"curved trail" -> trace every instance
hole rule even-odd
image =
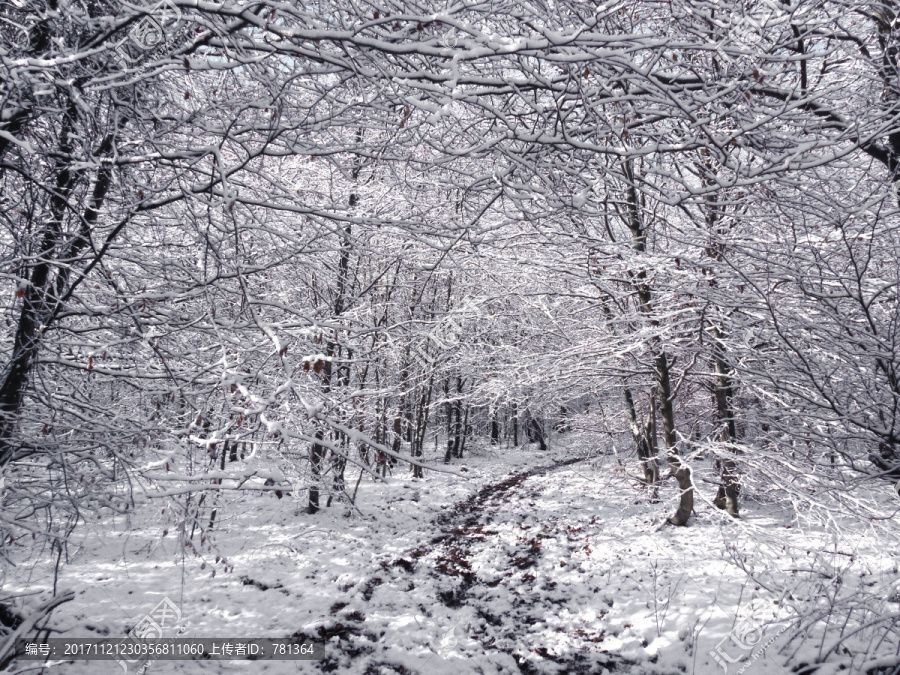
[[[321,664],[323,672],[404,673],[581,673],[626,672],[634,662],[603,649],[605,629],[598,626],[614,601],[604,594],[596,578],[576,566],[591,552],[583,526],[570,524],[564,516],[569,506],[553,501],[552,482],[535,480],[589,459],[582,456],[516,473],[482,488],[448,508],[430,523],[435,530],[426,542],[379,562],[380,570],[355,588],[356,595],[335,603],[330,610],[336,621],[312,634],[297,634],[336,642],[341,652]],[[396,615],[408,611],[410,632],[419,638],[419,661],[395,658],[384,644],[385,607]],[[577,618],[587,605],[596,608],[585,620]],[[551,511],[535,503],[549,500],[556,508]],[[364,671],[355,668],[363,661],[369,662]],[[555,623],[555,615],[565,618]]]
[[[439,574],[460,580],[453,592],[442,593],[440,598],[448,607],[457,607],[463,604],[469,588],[477,583],[478,578],[469,561],[474,547],[483,548],[490,545],[491,538],[500,534],[495,530],[488,529],[493,515],[498,515],[504,504],[510,504],[513,498],[523,501],[530,493],[523,490],[526,480],[584,461],[584,457],[567,460],[553,465],[536,467],[513,475],[495,484],[487,485],[437,518],[434,523],[443,533],[431,539],[430,545],[437,548],[431,556],[436,570]],[[513,558],[510,562],[519,569],[526,569],[534,564],[534,558],[540,547],[532,541],[522,547],[521,555]],[[412,558],[421,558],[427,551],[422,547],[409,553]],[[406,565],[397,560],[394,564]]]

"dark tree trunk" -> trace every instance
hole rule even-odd
[[[423,450],[426,433],[433,387],[434,374],[432,372],[426,388],[418,402],[416,413],[416,427],[413,436],[411,451],[413,456],[417,459],[423,457]],[[424,478],[424,469],[418,465],[413,465],[413,477],[420,478]]]
[[[726,447],[726,451],[730,451],[737,436],[732,404],[734,393],[733,382],[730,375],[730,368],[725,358],[724,349],[718,329],[714,327],[712,332],[716,342],[714,350],[715,372],[715,398],[717,413],[721,427],[720,440]],[[722,457],[718,463],[723,484],[719,487],[714,502],[715,506],[726,511],[733,517],[739,517],[739,502],[740,484],[735,463],[730,457]]]
[[[639,424],[633,396],[629,387],[625,384],[624,391],[626,407],[638,457],[644,474],[644,482],[651,487],[651,501],[657,501],[657,484],[659,480],[658,450],[656,440],[656,414],[655,389],[651,392],[648,409],[647,422],[643,427]]]
[[[454,441],[452,433],[453,425],[453,418],[454,406],[453,401],[449,400],[449,380],[445,380],[444,389],[446,402],[445,406],[446,424],[445,422],[446,440],[446,449],[444,457],[444,463],[450,463],[453,455],[454,445]]]
[[[389,466],[393,466],[397,461],[396,456],[399,456],[402,448],[402,421],[399,416],[394,419],[392,427],[392,437],[391,450],[393,454],[387,457],[382,467],[382,475],[386,477]]]
[[[517,403],[513,401],[512,406],[512,414],[511,418],[513,437],[513,446],[517,448],[519,444],[518,433],[518,414]]]
[[[540,423],[530,413],[526,411],[526,432],[529,442],[538,442],[541,451],[546,451],[547,447],[544,435]]]
[[[462,424],[462,433],[459,442],[456,458],[462,458],[464,453],[467,438],[471,428],[468,422],[469,413],[470,409],[468,405],[466,405]]]
[[[38,350],[42,331],[52,323],[66,292],[71,267],[89,243],[91,228],[95,224],[111,183],[111,168],[105,166],[98,172],[88,204],[80,219],[79,233],[67,246],[64,240],[64,219],[70,207],[69,200],[77,183],[78,175],[67,163],[69,159],[60,159],[57,168],[55,190],[50,200],[50,217],[43,232],[37,257],[38,262],[32,268],[29,283],[23,294],[23,304],[15,334],[12,352],[0,390],[0,467],[14,458],[15,449],[9,440],[16,426],[29,378]],[[75,118],[77,111],[74,101],[64,116],[59,140],[60,156],[65,157],[71,152]],[[97,152],[99,156],[107,156],[112,149],[114,137],[110,135],[105,138]]]
[[[674,472],[675,477],[681,493],[678,510],[670,519],[671,524],[681,526],[686,524],[693,510],[693,483],[690,469],[682,460],[678,453],[674,411],[671,388],[668,359],[666,354],[663,350],[657,356],[655,362],[659,385],[659,398],[660,414],[663,421],[663,431],[666,444],[668,461]]]
[[[312,515],[319,510],[319,492],[318,483],[321,472],[321,468],[325,453],[325,449],[319,442],[324,439],[324,434],[321,429],[316,431],[315,437],[317,442],[313,443],[310,452],[311,483],[309,494],[307,512]]]
[[[654,364],[659,396],[659,413],[662,418],[667,454],[667,459],[681,491],[678,510],[670,519],[670,523],[681,526],[686,524],[693,510],[693,487],[690,469],[682,460],[678,452],[673,396],[671,387],[668,357],[657,334],[650,339],[655,353]],[[630,160],[624,160],[622,166],[625,177],[628,182],[627,193],[627,216],[626,223],[631,233],[633,250],[640,255],[646,252],[647,237],[643,224],[640,201],[635,184],[636,179]],[[659,328],[659,320],[653,315],[652,296],[651,288],[647,281],[647,273],[645,269],[641,269],[633,274],[633,282],[636,289],[640,310],[647,318],[653,328]]]
[[[341,440],[340,444],[343,454],[336,454],[332,455],[331,463],[333,472],[332,483],[332,490],[328,497],[326,504],[327,508],[331,506],[335,495],[341,500],[345,492],[346,485],[345,480],[345,472],[347,461],[347,455],[349,448],[346,436],[343,434],[339,435]]]
[[[569,414],[568,409],[564,406],[560,406],[559,420],[556,426],[557,431],[560,433],[566,433],[570,429],[568,421]]]
[[[454,405],[454,437],[453,456],[460,459],[462,456],[465,438],[465,433],[468,416],[468,406],[466,406],[465,421],[463,418],[463,408],[462,395],[464,384],[463,377],[457,376],[457,398]]]

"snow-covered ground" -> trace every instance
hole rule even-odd
[[[481,450],[452,466],[465,478],[432,471],[418,481],[399,465],[385,483],[363,477],[352,515],[341,504],[307,516],[290,497],[254,494],[220,497],[215,533],[207,540],[193,539],[199,551],[185,554],[160,503],[125,518],[108,516],[77,532],[68,562],[60,565],[56,587],[76,589],[77,598],[57,609],[50,624],[64,636],[120,636],[165,596],[180,606],[185,637],[306,637],[322,641],[322,661],[191,662],[157,661],[147,673],[606,673],[782,673],[827,651],[832,643],[813,622],[803,633],[789,620],[798,606],[810,607],[849,588],[880,590],[898,555],[863,532],[854,540],[831,540],[825,531],[806,527],[789,512],[747,500],[737,523],[699,501],[688,528],[665,525],[676,497],[672,480],[661,489],[659,503],[652,503],[612,457],[586,454],[582,442],[544,452],[531,448]],[[9,590],[45,591],[54,585],[53,564],[22,562]],[[115,662],[62,662],[45,671],[79,674],[123,672]]]

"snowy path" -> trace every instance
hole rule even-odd
[[[338,618],[335,623],[303,634],[311,638],[336,639],[337,646],[324,667],[355,670],[362,655],[379,653],[362,672],[474,673],[479,672],[538,673],[585,673],[619,669],[635,662],[613,654],[603,645],[608,626],[603,623],[614,601],[595,574],[589,574],[592,538],[598,520],[584,511],[585,491],[578,486],[579,477],[568,470],[587,458],[573,458],[554,464],[535,467],[485,486],[439,515],[433,522],[434,531],[427,541],[399,555],[381,559],[379,571],[348,591],[348,595],[330,608]],[[420,656],[400,635],[406,632],[419,642],[424,634],[432,635]],[[567,496],[561,487],[568,483],[573,488]],[[383,639],[393,633],[395,640]]]
[[[734,556],[764,575],[777,572],[765,562],[771,558],[747,528],[778,534],[777,548],[793,543],[796,550],[781,554],[800,566],[818,535],[792,528],[789,515],[748,502],[738,525],[702,506],[686,528],[661,527],[677,496],[672,481],[661,485],[661,501],[654,505],[611,457],[522,449],[467,458],[458,468],[468,480],[433,472],[418,481],[401,469],[385,482],[363,481],[357,499],[361,512],[348,519],[339,505],[310,516],[296,511],[292,501],[254,493],[221,504],[217,530],[188,557],[171,536],[160,536],[170,518],[158,509],[135,514],[133,523],[112,519],[85,531],[77,553],[60,569],[59,587],[77,589],[77,600],[62,607],[52,620],[61,635],[122,636],[165,595],[181,607],[188,637],[307,637],[323,642],[321,662],[155,662],[147,673],[337,673],[341,675],[420,674],[426,675],[604,673],[658,675],[722,673],[709,654],[753,605],[757,621],[774,623],[773,596],[738,568]],[[743,655],[744,675],[781,674],[784,657],[777,642],[769,651]],[[22,569],[21,587],[45,591],[53,582],[53,569],[42,562]],[[55,671],[80,675],[123,672],[115,663],[71,662],[57,665]],[[765,627],[766,641],[778,629]]]

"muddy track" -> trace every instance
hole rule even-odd
[[[442,532],[424,545],[393,561],[390,565],[411,573],[427,557],[431,575],[444,580],[456,580],[450,588],[439,593],[438,597],[443,604],[454,609],[467,605],[475,609],[479,617],[507,638],[515,638],[516,626],[502,617],[492,615],[481,599],[472,597],[470,592],[496,588],[502,584],[508,588],[534,582],[535,576],[529,570],[538,566],[542,553],[542,539],[550,537],[559,524],[546,524],[548,532],[535,530],[521,541],[514,553],[508,553],[504,576],[488,581],[479,579],[470,561],[477,548],[490,548],[498,543],[490,539],[499,533],[491,528],[490,523],[509,519],[498,513],[515,498],[519,503],[532,504],[527,501],[544,491],[541,485],[525,487],[526,481],[585,461],[587,456],[535,468],[512,475],[502,481],[483,487],[468,498],[458,503],[432,522]],[[546,649],[536,648],[535,652],[543,658],[564,668],[566,673],[612,672],[635,663],[599,649],[590,657],[574,653],[562,659],[549,653]],[[529,595],[520,597],[514,596],[513,613],[524,621],[541,616]],[[515,656],[513,648],[477,629],[470,637],[478,641],[485,651],[496,650]],[[526,675],[537,675],[543,671],[525,659],[517,659],[519,671]],[[595,644],[603,641],[603,632],[595,635],[583,635],[585,639]],[[556,583],[546,581],[543,590],[554,591]],[[508,515],[514,515],[517,508],[513,504]]]
[[[467,636],[485,652],[502,652],[514,658],[521,674],[536,675],[547,671],[522,656],[516,641],[518,627],[542,618],[548,607],[535,605],[534,590],[539,587],[546,599],[548,592],[557,599],[548,601],[562,605],[567,600],[567,589],[548,579],[537,570],[543,559],[542,541],[567,535],[565,521],[555,520],[525,527],[513,546],[503,545],[499,531],[492,528],[492,523],[507,523],[529,509],[546,487],[539,484],[525,485],[528,480],[586,461],[588,457],[580,457],[553,464],[532,468],[483,487],[449,508],[431,522],[438,535],[399,556],[380,561],[381,571],[355,587],[368,602],[380,586],[395,586],[401,591],[414,589],[412,575],[419,571],[435,581],[436,600],[452,610],[468,606],[484,624],[481,628],[473,627]],[[335,624],[318,628],[314,634],[296,633],[297,638],[327,640],[337,637],[343,656],[353,658],[370,654],[379,639],[360,612],[346,612],[346,602],[337,602],[330,608]],[[635,663],[598,648],[604,638],[603,631],[591,635],[579,630],[574,636],[591,647],[591,653],[557,656],[538,646],[530,650],[546,661],[556,665],[556,671],[574,674],[622,671]],[[502,557],[492,578],[480,577],[473,567],[473,558],[486,551],[499,552]],[[510,615],[497,616],[492,613],[489,600],[492,593],[509,599],[512,605]],[[376,660],[365,672],[374,674],[384,672],[412,673],[397,664]],[[322,673],[342,670],[341,657],[319,662]],[[430,616],[430,609],[419,604],[419,611]]]
[[[540,466],[513,475],[497,483],[484,486],[464,501],[458,503],[433,521],[434,525],[441,530],[442,534],[431,539],[427,547],[419,547],[409,552],[408,557],[415,561],[430,553],[434,553],[435,571],[442,575],[459,578],[462,582],[455,590],[441,593],[441,601],[449,607],[455,608],[464,604],[467,592],[477,581],[477,576],[473,571],[469,561],[471,549],[474,545],[497,533],[489,529],[485,523],[489,516],[505,502],[509,502],[509,496],[527,480],[587,460],[585,456],[550,465]],[[393,561],[392,565],[400,567],[409,572],[414,571],[416,563],[404,558]],[[532,548],[523,560],[515,559],[511,562],[520,569],[525,568],[537,552]]]

